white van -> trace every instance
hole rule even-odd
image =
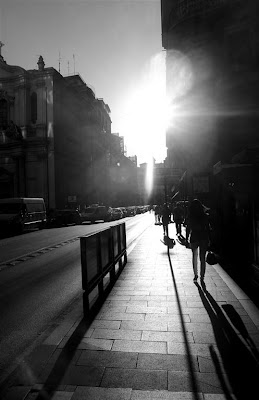
[[[43,198],[8,198],[4,199],[0,199],[0,234],[11,233],[21,233],[25,231],[37,228],[41,229],[45,227],[46,221],[46,210],[44,200]]]

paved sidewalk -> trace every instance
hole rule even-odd
[[[134,248],[129,249],[128,262],[106,301],[91,325],[87,326],[83,318],[81,302],[64,320],[32,355],[22,363],[20,371],[14,378],[12,386],[5,395],[4,400],[33,400],[37,399],[74,400],[147,400],[195,400],[252,399],[257,388],[259,373],[259,313],[256,307],[219,266],[207,266],[205,285],[194,284],[191,260],[191,251],[178,243],[168,254],[166,246],[161,243],[162,235],[162,227],[153,225],[143,233]],[[169,237],[175,237],[174,224],[169,225]]]

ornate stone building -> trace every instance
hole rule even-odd
[[[75,207],[80,205],[108,201],[109,197],[109,170],[108,153],[113,151],[111,141],[111,126],[110,109],[103,99],[97,99],[92,89],[85,84],[80,75],[76,75],[64,77],[52,67],[46,69],[43,57],[39,57],[37,69],[26,70],[19,66],[12,66],[8,65],[1,54],[0,59],[0,197],[7,197],[23,196],[28,197],[43,197],[48,208],[59,208],[67,206]]]

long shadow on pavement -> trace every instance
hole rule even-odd
[[[227,304],[220,307],[216,301],[207,289],[205,283],[200,284],[196,282],[200,297],[211,321],[217,347],[219,351],[222,361],[219,360],[217,353],[212,344],[210,347],[210,353],[227,399],[234,399],[230,392],[232,392],[237,400],[252,399],[258,391],[259,365],[259,360],[258,353],[241,319],[232,306]],[[225,378],[227,376],[231,389]],[[223,309],[229,317],[224,314]]]
[[[93,319],[85,320],[87,319],[82,319],[77,327],[65,345],[60,354],[52,369],[50,374],[44,384],[43,387],[36,398],[36,400],[50,400],[53,396],[64,376],[74,356],[77,349],[83,338],[85,333],[88,329]]]
[[[189,344],[183,316],[183,312],[182,310],[181,303],[178,291],[175,277],[171,260],[170,256],[169,247],[168,247],[167,251],[169,262],[171,272],[174,286],[176,295],[179,312],[182,328],[182,330],[184,338],[184,342],[186,350],[188,364],[189,366],[190,378],[194,400],[199,400],[200,398],[198,392],[199,392],[197,382],[194,371],[195,371],[194,365],[193,363],[192,356]]]

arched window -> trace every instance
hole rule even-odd
[[[31,95],[31,121],[34,125],[36,123],[37,119],[37,95],[34,91]]]
[[[8,105],[7,100],[3,99],[0,99],[0,129],[6,129],[8,125]]]

